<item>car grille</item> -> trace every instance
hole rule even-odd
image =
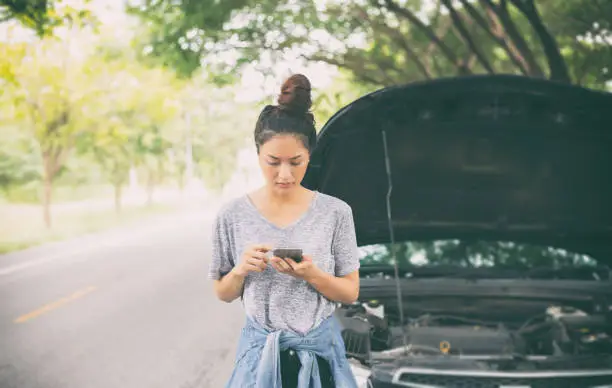
[[[586,375],[576,376],[550,377],[522,377],[518,378],[506,377],[484,376],[458,376],[446,375],[405,373],[399,379],[398,383],[381,383],[371,382],[371,386],[375,388],[413,387],[426,388],[496,388],[512,387],[539,388],[588,388],[602,386],[612,384],[612,375],[604,375],[590,376]]]

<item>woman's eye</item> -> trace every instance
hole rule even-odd
[[[281,162],[279,161],[267,161],[267,164],[271,166],[280,166]],[[301,165],[302,163],[302,161],[292,161],[291,160],[290,165],[295,167]]]

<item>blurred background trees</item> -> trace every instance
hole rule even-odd
[[[608,0],[274,0],[189,1],[185,0],[0,0],[0,218],[21,221],[26,210],[35,207],[46,230],[55,228],[54,210],[60,205],[102,198],[111,202],[114,214],[126,214],[136,201],[151,208],[170,190],[183,193],[197,187],[197,197],[220,192],[239,172],[237,156],[242,149],[249,149],[253,123],[263,104],[272,102],[282,79],[294,71],[306,71],[313,81],[315,118],[319,129],[338,109],[369,92],[386,86],[455,75],[505,73],[547,78],[603,90],[610,87],[612,56],[612,2]],[[5,227],[0,234],[8,234],[13,227]]]
[[[193,194],[203,201],[221,190],[233,173],[237,151],[245,146],[258,106],[253,102],[237,102],[236,95],[241,90],[230,84],[220,87],[209,82],[209,76],[201,69],[184,78],[174,69],[140,58],[135,39],[139,23],[119,26],[101,23],[85,1],[70,8],[70,18],[60,2],[24,2],[2,1],[0,5],[0,28],[5,35],[0,40],[0,217],[0,252],[20,248],[50,237],[64,237],[64,229],[71,228],[69,235],[91,227],[97,229],[98,224],[110,225],[108,210],[120,217],[132,218],[146,214],[146,207],[154,211],[168,194],[180,201],[184,192],[196,188]],[[95,209],[108,199],[112,199],[112,208],[99,212]],[[75,23],[77,17],[91,22]],[[39,209],[34,222],[32,209]],[[67,225],[67,211],[72,219]]]
[[[187,83],[177,78],[173,72],[160,67],[149,67],[137,61],[129,52],[129,47],[100,46],[79,58],[72,55],[64,42],[48,37],[33,44],[2,43],[2,68],[3,86],[2,103],[2,188],[8,197],[40,200],[44,206],[44,222],[50,227],[52,223],[49,208],[53,198],[54,185],[81,178],[113,185],[117,212],[121,207],[121,193],[133,170],[147,189],[149,201],[156,186],[173,180],[184,182],[187,162],[191,165],[190,175],[206,179],[208,188],[219,189],[232,171],[232,162],[219,155],[233,155],[246,138],[249,115],[232,101],[232,91],[218,89],[204,83]],[[34,186],[20,187],[33,180],[38,180],[37,194],[19,191],[33,190]],[[228,113],[215,108],[215,104],[230,104]],[[21,193],[10,196],[13,189]]]
[[[290,51],[310,61],[321,61],[347,70],[359,81],[378,87],[440,77],[484,73],[509,73],[546,78],[600,88],[612,77],[609,67],[612,62],[612,2],[605,0],[377,0],[225,1],[218,5],[215,1],[134,0],[131,11],[148,22],[150,55],[172,65],[182,73],[188,74],[198,67],[197,57],[221,54],[231,49],[239,53],[230,61],[207,61],[210,65],[233,69],[269,56],[278,57]]]

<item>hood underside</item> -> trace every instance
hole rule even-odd
[[[454,238],[517,241],[550,245],[599,256],[609,262],[612,252],[612,94],[536,79],[513,76],[479,76],[438,80],[383,89],[359,99],[341,110],[327,122],[321,131],[304,182],[306,187],[341,198],[352,206],[359,245],[390,243],[387,209],[389,182],[385,160],[388,155],[392,186],[391,199],[391,218],[396,241]]]

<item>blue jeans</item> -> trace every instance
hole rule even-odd
[[[248,317],[240,338],[233,372],[225,388],[282,388],[280,365],[280,352],[287,349],[295,350],[302,365],[298,377],[298,388],[321,388],[321,384],[317,359],[317,355],[324,359],[329,365],[337,388],[357,388],[357,384],[345,354],[345,347],[341,335],[340,328],[334,316],[328,318],[315,328],[303,335],[291,332],[281,331],[269,331],[258,324]]]

